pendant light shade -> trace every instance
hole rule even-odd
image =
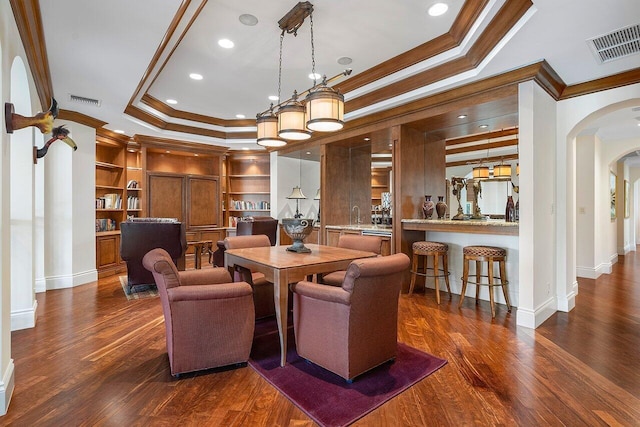
[[[334,89],[327,86],[325,77],[321,85],[314,89],[307,95],[306,100],[307,128],[313,131],[327,132],[336,131],[342,129],[344,125],[344,96]]]
[[[472,171],[472,175],[474,179],[488,179],[489,177],[489,167],[484,165],[480,165],[475,167],[474,167]]]
[[[311,138],[311,131],[306,129],[306,109],[304,105],[297,100],[297,93],[295,92],[291,100],[282,106],[280,108],[277,113],[278,121],[278,137],[293,140],[303,140]]]
[[[496,178],[507,177],[511,178],[511,165],[507,164],[502,164],[501,162],[501,164],[494,166],[493,172],[493,176]]]
[[[258,115],[256,120],[257,130],[257,144],[266,147],[280,147],[286,145],[286,141],[278,137],[278,119],[271,109],[263,115]]]

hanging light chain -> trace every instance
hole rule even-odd
[[[278,103],[281,103],[281,86],[282,64],[283,42],[285,32],[284,29],[281,33],[280,40],[279,62],[278,84]]]
[[[314,43],[313,22],[313,13],[311,12],[309,16],[310,20],[310,31],[311,47],[312,69],[312,73],[314,82],[314,86],[316,86],[317,82],[315,70],[315,50]]]

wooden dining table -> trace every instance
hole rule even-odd
[[[287,345],[288,285],[306,279],[308,275],[327,273],[339,270],[346,270],[350,262],[356,259],[378,256],[372,252],[363,251],[313,244],[304,244],[312,251],[308,253],[299,253],[288,251],[286,246],[276,246],[252,248],[232,249],[225,250],[225,265],[230,269],[237,265],[247,268],[252,271],[263,273],[268,281],[274,283],[274,297],[281,355],[281,366],[285,366],[286,362]]]

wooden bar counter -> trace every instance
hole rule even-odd
[[[481,234],[508,235],[517,236],[519,232],[518,222],[506,222],[503,220],[449,220],[427,219],[402,219],[402,230],[427,231],[432,231]]]

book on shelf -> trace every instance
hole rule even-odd
[[[266,210],[270,209],[270,203],[267,201],[259,201],[235,200],[232,199],[230,202],[231,209],[238,210]]]
[[[122,209],[122,199],[120,195],[115,193],[107,193],[97,200],[101,199],[104,201],[103,206],[99,209]]]
[[[129,196],[127,199],[127,209],[131,210],[134,209],[140,209],[140,201],[138,197],[134,196]]]
[[[114,219],[108,218],[104,218],[100,219],[96,219],[95,222],[95,231],[97,232],[112,231],[116,230],[116,222]]]

